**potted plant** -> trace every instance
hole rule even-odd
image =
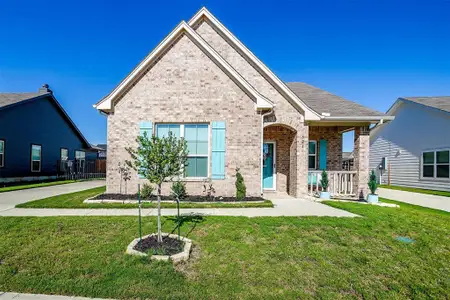
[[[327,191],[328,189],[329,184],[328,175],[326,171],[327,170],[323,170],[321,176],[321,178],[320,183],[322,187],[322,191],[320,193],[320,199],[330,199],[330,193]]]
[[[368,185],[371,192],[368,196],[367,201],[369,203],[378,203],[379,199],[378,200],[378,196],[376,193],[377,188],[377,184],[376,175],[374,170],[372,170],[370,175]]]

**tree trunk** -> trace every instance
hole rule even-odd
[[[158,242],[161,243],[162,243],[161,225],[161,188],[161,184],[158,184],[157,187],[158,191],[157,200],[158,216],[157,216],[158,238]]]

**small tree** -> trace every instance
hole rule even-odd
[[[121,179],[120,184],[120,192],[122,195],[122,181],[126,182],[125,183],[125,194],[127,194],[127,180],[128,182],[131,178],[131,174],[129,166],[126,164],[122,165],[120,161],[118,164],[118,171],[120,175]]]
[[[245,199],[246,195],[246,187],[244,181],[244,179],[241,173],[239,168],[237,168],[236,171],[236,180],[235,184],[236,188],[236,199],[240,201]]]
[[[215,192],[216,192],[212,181],[211,178],[208,178],[203,181],[203,193],[209,200],[210,201],[214,201],[215,199]]]
[[[136,140],[138,144],[138,148],[127,147],[126,149],[131,157],[131,161],[126,161],[127,165],[136,170],[150,182],[156,185],[157,189],[157,198],[158,216],[157,220],[158,230],[158,242],[162,243],[161,226],[161,187],[163,182],[167,180],[172,181],[173,177],[180,176],[187,161],[187,145],[184,139],[179,139],[170,132],[167,137],[160,138],[156,136],[148,137],[146,133],[142,136],[138,136]]]
[[[172,184],[171,191],[172,189],[172,195],[176,198],[177,204],[177,219],[178,237],[178,241],[180,238],[180,229],[181,225],[180,210],[180,201],[184,200],[187,196],[186,187],[184,183],[180,181],[177,181]]]
[[[323,170],[321,175],[321,179],[320,181],[322,188],[324,192],[327,192],[329,184],[328,176],[328,172],[327,174],[326,170]]]
[[[368,185],[371,192],[371,194],[375,195],[377,188],[377,182],[376,175],[374,170],[372,170],[370,175]]]

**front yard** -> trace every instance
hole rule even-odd
[[[404,191],[418,193],[433,195],[441,196],[450,197],[450,192],[434,190],[422,189],[418,188],[406,187],[401,186],[385,185],[381,185],[378,187],[388,189]]]
[[[237,217],[209,217],[183,224],[182,234],[194,241],[193,257],[189,262],[175,267],[170,263],[157,262],[124,255],[125,248],[137,234],[137,217],[5,217],[0,219],[0,290],[7,291],[119,298],[302,298],[448,298],[450,289],[450,214],[401,203],[401,208],[389,208],[349,203],[330,202],[327,204],[364,216],[357,218],[308,217],[253,218]],[[144,233],[155,232],[156,217],[144,218]],[[163,229],[170,232],[174,227],[173,218],[164,218]],[[411,245],[395,240],[396,236],[408,236],[415,240]]]

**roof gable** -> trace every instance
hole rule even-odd
[[[268,99],[262,95],[256,90],[227,62],[207,43],[185,22],[183,21],[143,60],[110,94],[94,105],[96,109],[108,112],[112,111],[114,107],[114,101],[127,91],[128,87],[134,84],[147,69],[171,46],[173,42],[177,40],[181,35],[185,34],[214,62],[245,92],[253,99],[255,100],[257,108],[269,108],[273,107],[273,103]]]
[[[44,93],[0,93],[0,110],[4,110],[33,101],[37,101],[45,98],[49,99],[56,107],[66,121],[79,137],[88,149],[90,147],[90,143],[86,139],[78,128],[60,104],[56,99],[51,91]]]

